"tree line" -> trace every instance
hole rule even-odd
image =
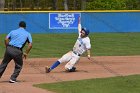
[[[23,10],[31,10],[29,11],[38,10],[42,11],[46,10],[48,11],[51,10],[64,10],[68,11],[73,10],[139,10],[140,8],[140,0],[0,0],[0,10],[3,11],[11,11],[20,10],[18,11]]]

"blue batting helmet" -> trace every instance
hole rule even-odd
[[[81,29],[86,33],[84,34],[88,35],[90,32],[88,29],[84,28]]]

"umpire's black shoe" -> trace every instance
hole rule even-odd
[[[68,72],[75,72],[76,71],[76,67],[72,67],[72,69],[69,69]]]
[[[15,80],[10,79],[9,82],[10,83],[17,83],[17,81]]]

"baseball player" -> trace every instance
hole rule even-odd
[[[26,23],[23,21],[22,20],[19,24],[19,28],[10,32],[6,37],[5,40],[6,49],[4,57],[0,66],[0,79],[3,74],[9,62],[13,59],[15,63],[15,67],[14,72],[11,76],[9,82],[11,83],[15,83],[18,76],[22,68],[23,62],[23,58],[27,59],[26,58],[27,56],[32,47],[32,38],[30,33],[25,30],[26,26]],[[24,54],[22,51],[23,47],[25,46],[26,42],[28,42],[28,46]]]
[[[69,72],[75,72],[76,69],[77,68],[73,66],[79,61],[81,55],[86,51],[87,51],[87,56],[90,60],[90,51],[91,47],[90,40],[88,36],[89,34],[89,30],[85,29],[87,28],[82,28],[81,25],[80,18],[79,16],[78,29],[79,36],[78,38],[72,50],[73,51],[70,51],[64,55],[59,59],[50,67],[45,67],[46,73],[48,73],[58,66],[60,64],[64,62],[68,62],[67,63],[65,66],[65,70]]]

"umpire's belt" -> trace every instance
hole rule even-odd
[[[74,51],[72,52],[78,56],[80,56],[82,55]]]
[[[9,46],[17,49],[22,50],[21,48],[11,45],[7,45]]]

